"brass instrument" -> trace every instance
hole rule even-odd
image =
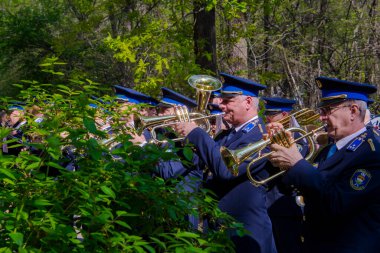
[[[136,118],[134,122],[135,128],[138,134],[141,135],[144,129],[149,129],[152,137],[153,142],[158,143],[162,143],[167,141],[158,140],[156,130],[163,127],[172,126],[179,123],[184,122],[196,122],[198,125],[200,127],[207,132],[210,132],[211,128],[210,122],[209,122],[208,118],[219,116],[225,114],[223,113],[216,114],[210,115],[205,115],[201,113],[197,112],[189,112],[186,106],[175,107],[175,115],[168,115],[152,117],[147,117],[141,116]],[[183,140],[183,136],[178,138],[172,139],[172,141],[178,141]]]
[[[219,90],[222,86],[222,85],[221,81],[211,76],[205,75],[194,75],[189,77],[188,81],[189,85],[196,89],[196,92],[197,112],[204,113],[206,113],[206,107],[212,92],[213,91]]]
[[[294,127],[283,130],[273,135],[270,139],[258,141],[243,148],[236,150],[230,150],[225,147],[220,147],[221,155],[224,162],[227,167],[232,173],[234,176],[238,176],[238,168],[241,164],[243,162],[253,155],[257,154],[258,157],[250,161],[247,167],[247,174],[248,178],[254,186],[258,186],[262,185],[275,178],[283,174],[286,170],[283,170],[263,180],[259,181],[255,180],[252,176],[250,172],[250,168],[252,164],[271,155],[274,151],[260,155],[260,151],[261,151],[269,145],[275,143],[281,145],[285,147],[289,147],[293,144],[304,138],[308,141],[310,150],[308,154],[305,158],[306,160],[310,160],[314,155],[316,151],[312,136],[317,132],[324,129],[324,125],[309,132],[307,132],[301,128]],[[291,142],[288,139],[284,131],[288,131],[294,133],[298,132],[302,136]]]
[[[158,143],[166,142],[157,139],[156,129],[160,128],[170,126],[183,122],[195,122],[203,129],[207,132],[210,132],[211,128],[209,118],[225,114],[224,113],[208,115],[206,108],[212,91],[220,89],[222,84],[219,80],[213,77],[205,75],[192,75],[188,80],[189,85],[196,89],[197,104],[197,108],[195,112],[189,112],[186,106],[175,107],[175,115],[169,115],[149,117],[139,116],[134,120],[134,124],[136,131],[140,136],[145,129],[149,129],[151,133],[153,142]],[[184,137],[177,138],[171,140],[173,141],[179,141],[184,139]]]
[[[285,128],[289,128],[290,127],[290,123],[291,117],[294,117],[300,125],[304,126],[313,122],[318,119],[319,119],[320,115],[314,111],[308,108],[305,108],[291,114],[281,119],[282,120],[277,121],[277,123],[281,123]]]

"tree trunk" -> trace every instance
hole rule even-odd
[[[216,53],[216,45],[215,22],[215,9],[208,11],[204,8],[207,6],[200,1],[195,0],[194,3],[194,50],[196,59],[195,62],[200,65],[204,69],[210,70],[215,73],[217,72]]]

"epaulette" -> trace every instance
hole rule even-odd
[[[258,124],[260,132],[263,134],[264,132],[261,124]]]
[[[348,144],[347,150],[351,151],[355,151],[364,143],[367,136],[367,132],[364,132],[364,133],[355,138],[350,144],[349,146]]]
[[[372,139],[370,138],[368,138],[367,141],[369,143],[370,147],[373,152],[376,151],[374,143]]]

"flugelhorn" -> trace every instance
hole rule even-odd
[[[221,155],[224,162],[227,167],[232,173],[234,176],[238,176],[239,170],[239,166],[246,160],[254,155],[258,155],[258,157],[251,160],[247,167],[247,174],[248,178],[254,186],[258,186],[262,185],[275,178],[283,174],[285,171],[283,170],[263,180],[259,181],[255,180],[252,176],[250,170],[252,164],[271,155],[273,151],[264,154],[260,154],[260,150],[261,151],[268,146],[275,143],[283,146],[288,147],[302,139],[306,138],[309,145],[310,150],[308,154],[304,159],[309,160],[314,156],[316,151],[312,136],[317,132],[325,128],[324,125],[309,132],[307,132],[301,128],[294,127],[283,130],[275,134],[269,139],[265,140],[261,140],[255,143],[249,145],[243,148],[235,150],[230,150],[225,147],[220,147]],[[290,142],[286,135],[285,131],[288,131],[292,133],[299,133],[302,135],[300,137]]]

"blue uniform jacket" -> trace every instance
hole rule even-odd
[[[250,234],[242,237],[232,233],[232,238],[235,243],[237,252],[264,252],[262,253],[276,252],[272,232],[272,226],[267,212],[266,203],[266,189],[264,186],[256,187],[251,184],[246,175],[246,168],[249,161],[242,163],[239,168],[239,175],[235,178],[227,168],[222,160],[220,150],[221,146],[225,146],[230,149],[235,150],[256,142],[262,140],[262,130],[265,129],[262,120],[259,120],[238,131],[227,141],[230,130],[224,131],[219,134],[214,141],[204,130],[197,128],[190,132],[187,137],[190,142],[194,144],[201,163],[208,167],[213,176],[206,183],[206,187],[214,191],[217,195],[219,199],[219,206],[222,211],[226,212],[243,224]],[[256,179],[262,179],[267,177],[267,173],[264,168],[267,160],[263,159],[252,166],[252,172]]]
[[[331,145],[327,146],[316,158],[316,168],[304,160],[299,161],[294,167],[290,169],[284,177],[284,182],[297,188],[305,198],[305,245],[306,252],[329,252],[340,253],[361,252],[372,253],[379,252],[380,246],[380,145],[373,130],[369,129],[357,137],[327,160],[325,159]]]

